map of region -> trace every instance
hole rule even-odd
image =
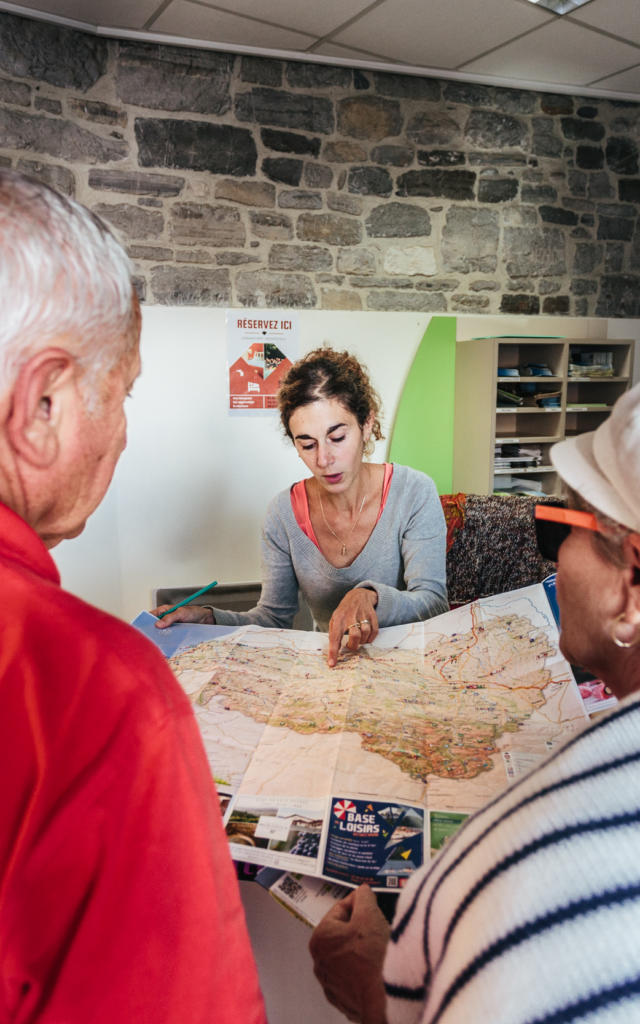
[[[512,779],[518,765],[529,768],[588,720],[571,670],[559,653],[556,625],[541,585],[475,602],[425,622],[383,629],[374,643],[353,654],[344,654],[334,669],[326,667],[326,635],[245,627],[219,639],[206,641],[178,652],[169,662],[193,704],[216,781],[235,793],[235,807],[243,809],[244,818],[236,811],[230,839],[261,847],[260,862],[292,865],[267,857],[267,850],[292,851],[294,834],[322,833],[330,796],[401,802],[428,810],[466,814],[483,805]]]

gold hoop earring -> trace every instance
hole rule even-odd
[[[625,649],[634,647],[640,640],[640,631],[636,631],[636,634],[631,641],[621,639],[616,632],[616,628],[617,624],[622,622],[624,618],[624,613],[620,613],[613,621],[610,631],[610,635],[613,642],[617,647]]]

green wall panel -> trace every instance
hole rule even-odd
[[[421,470],[432,477],[440,494],[450,493],[452,488],[456,325],[456,317],[433,316],[429,323],[418,348],[401,395],[390,441],[389,457],[391,461]]]

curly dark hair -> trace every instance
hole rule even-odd
[[[291,417],[298,408],[322,399],[336,399],[353,414],[361,429],[373,413],[372,439],[379,440],[383,439],[380,421],[381,401],[371,382],[367,369],[348,351],[339,352],[327,346],[313,350],[293,364],[283,379],[278,392],[278,407],[283,428],[289,438],[293,439],[289,425]]]

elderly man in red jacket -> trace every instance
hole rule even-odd
[[[214,788],[191,708],[159,652],[135,630],[64,591],[48,548],[79,533],[104,494],[126,441],[125,401],[139,373],[140,312],[126,255],[104,224],[80,205],[13,171],[0,170],[0,594],[0,778],[0,1020],[19,1024],[117,1024],[264,1024],[264,1009]]]

